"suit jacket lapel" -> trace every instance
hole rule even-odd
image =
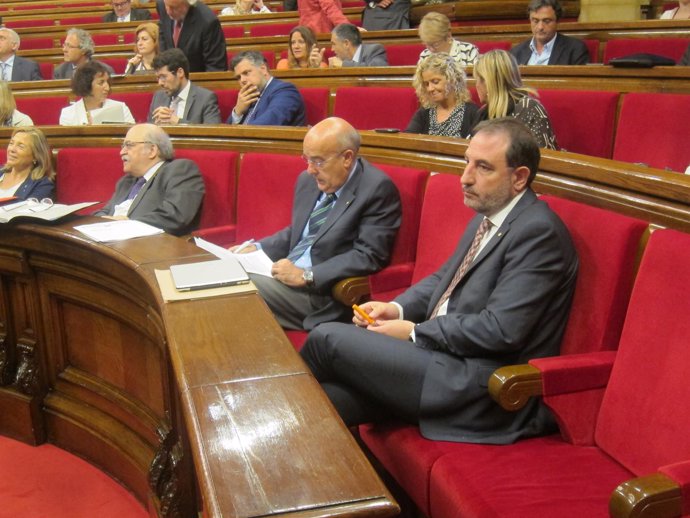
[[[356,191],[361,179],[363,172],[363,166],[360,158],[358,160],[353,175],[347,182],[335,204],[334,208],[330,212],[326,220],[315,237],[314,242],[318,241],[318,239],[326,233],[345,212],[350,206],[356,198]]]
[[[315,181],[310,181],[307,191],[304,197],[304,202],[299,204],[294,210],[295,214],[295,224],[291,236],[290,250],[298,243],[302,236],[302,234],[317,200],[321,193],[316,186]]]
[[[185,109],[183,115],[183,120],[189,120],[189,114],[192,106],[196,98],[196,90],[193,84],[190,87],[188,96],[187,100],[185,104]]]
[[[556,37],[550,58],[548,64],[554,64],[558,62],[563,52],[564,41],[557,32]]]
[[[164,162],[157,170],[153,177],[148,180],[142,187],[132,202],[128,214],[133,213],[136,208],[145,196],[147,191],[151,188],[156,179],[158,175],[162,174],[164,169],[170,162]]]

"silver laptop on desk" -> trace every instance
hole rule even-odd
[[[245,284],[249,283],[249,277],[237,260],[233,258],[225,258],[216,260],[187,264],[175,265],[171,265],[170,270],[175,288],[179,291],[186,291]]]

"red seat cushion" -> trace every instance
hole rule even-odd
[[[58,202],[69,204],[90,201],[98,201],[103,203],[86,209],[89,213],[95,211],[111,198],[115,190],[115,184],[124,175],[123,167],[118,148],[63,148],[58,151],[57,160],[56,193]]]
[[[386,45],[385,47],[388,60],[390,66],[416,66],[420,54],[426,47],[422,44],[403,44],[401,45]]]
[[[299,91],[304,101],[306,113],[306,121],[308,125],[312,126],[324,119],[328,117],[328,111],[330,95],[330,92],[328,88],[300,88]]]
[[[417,96],[412,88],[380,87],[341,87],[337,89],[334,110],[334,115],[346,120],[356,128],[362,130],[369,130],[377,128],[392,128],[405,129],[418,107]],[[382,109],[382,107],[394,107],[394,109]]]
[[[690,118],[690,94],[629,93],[624,95],[618,122],[613,155],[613,159],[636,163],[641,163],[658,168],[668,168],[682,173],[690,163],[690,148],[687,144],[685,136],[687,122]]]
[[[584,446],[576,447],[564,442],[558,435],[540,438],[524,440],[509,446],[479,445],[457,443],[452,445],[453,451],[439,458],[432,467],[429,493],[431,517],[438,518],[608,518],[608,502],[611,492],[622,482],[630,478],[632,474],[597,448]]]
[[[576,90],[539,90],[539,99],[546,108],[560,146],[565,151],[606,158],[611,158],[612,154],[615,123],[619,94],[616,92]]]

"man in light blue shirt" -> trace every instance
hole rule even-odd
[[[587,64],[590,59],[588,48],[581,40],[557,33],[558,23],[564,11],[558,0],[532,0],[527,8],[533,35],[532,39],[523,42],[512,48],[510,52],[514,55],[519,65],[578,65]]]

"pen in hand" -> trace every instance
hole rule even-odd
[[[374,325],[376,324],[375,320],[360,307],[356,304],[353,304],[352,307],[355,312],[370,325]]]
[[[234,253],[239,253],[243,250],[249,246],[253,245],[255,241],[254,239],[251,239],[244,242],[236,248],[233,252]]]

